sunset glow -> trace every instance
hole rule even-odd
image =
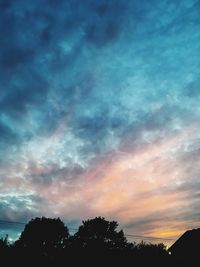
[[[64,1],[36,1],[17,0],[5,5],[0,0],[0,26],[1,30],[0,71],[1,75],[0,96],[0,220],[26,222],[36,216],[60,217],[69,227],[76,228],[85,219],[101,216],[117,221],[125,233],[142,236],[161,238],[160,242],[170,244],[186,230],[200,226],[199,206],[200,202],[200,63],[200,8],[199,1],[194,0],[176,1],[169,0],[137,1],[116,0],[112,1],[80,1],[76,0]],[[1,224],[0,229],[1,236],[7,233],[14,239],[22,229]]]

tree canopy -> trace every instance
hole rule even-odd
[[[42,217],[40,218],[36,217],[28,222],[25,227],[18,240],[13,245],[8,243],[8,237],[0,239],[0,256],[9,263],[14,262],[18,264],[24,263],[26,264],[31,261],[35,266],[40,265],[47,266],[51,263],[55,266],[60,266],[63,262],[72,260],[74,265],[79,264],[80,259],[81,257],[82,265],[94,265],[93,258],[102,266],[111,264],[112,265],[121,264],[119,265],[125,266],[130,262],[137,262],[142,266],[146,266],[146,263],[153,263],[157,262],[160,266],[168,266],[171,259],[163,244],[154,245],[149,243],[142,242],[136,245],[128,242],[124,234],[123,230],[118,229],[119,224],[115,221],[109,221],[102,217],[97,217],[83,221],[75,234],[70,237],[68,229],[60,219],[61,218],[50,218]]]
[[[124,249],[130,246],[125,237],[124,234],[123,230],[117,231],[118,223],[115,221],[108,221],[104,219],[106,218],[100,217],[95,217],[97,218],[87,220],[82,222],[82,223],[74,237],[74,241],[73,241],[76,246],[80,248],[97,249]]]
[[[0,238],[0,250],[5,249],[9,247],[8,236],[8,235],[4,238]]]
[[[23,232],[22,232],[20,237],[16,244],[19,247],[46,251],[44,250],[49,250],[57,248],[64,248],[66,245],[67,240],[69,236],[69,232],[68,229],[60,219],[60,218],[55,219],[47,218],[44,217],[40,218],[36,217],[38,218],[33,219],[29,222],[26,225]]]

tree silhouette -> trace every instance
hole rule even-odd
[[[138,244],[137,244],[136,248],[139,254],[142,254],[144,256],[151,256],[153,257],[158,256],[156,257],[164,256],[168,255],[168,253],[165,245],[161,243],[157,244],[147,243],[142,241]]]
[[[49,253],[49,251],[56,249],[63,248],[67,247],[66,246],[69,235],[68,229],[64,224],[59,218],[55,219],[47,218],[44,217],[40,218],[36,217],[38,218],[33,219],[27,223],[19,239],[16,243],[15,246],[19,248],[26,248],[33,251],[39,251],[45,254]]]
[[[157,244],[148,243],[141,241],[143,242],[141,242],[135,246],[135,250],[134,252],[138,262],[143,266],[147,265],[146,266],[150,263],[154,266],[170,266],[170,261],[169,263],[170,258],[165,245],[161,243]]]
[[[104,219],[106,218],[100,217],[96,217],[96,218],[84,221],[73,238],[73,245],[78,248],[83,248],[97,250],[125,249],[131,246],[127,241],[124,235],[123,230],[117,231],[118,223],[115,221],[108,221]]]
[[[8,236],[7,234],[5,238],[0,238],[0,250],[3,250],[9,248]]]
[[[134,266],[175,266],[174,263],[178,262],[178,266],[180,265],[181,261],[169,255],[164,244],[154,244],[142,242],[138,244],[129,243],[125,237],[123,230],[117,230],[119,224],[115,221],[109,221],[102,217],[98,217],[84,221],[74,236],[69,236],[69,230],[59,218],[55,219],[42,217],[33,219],[27,223],[20,237],[15,243],[14,245],[9,244],[7,237],[0,239],[0,255],[3,262],[7,262],[8,267],[12,263],[26,266],[30,264],[30,263],[37,266],[58,266],[63,265],[63,262],[73,262],[73,265],[78,265],[81,259],[81,265],[93,266],[98,262],[99,265],[105,266],[109,265],[128,266],[130,262],[134,262]]]

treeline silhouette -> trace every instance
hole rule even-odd
[[[82,223],[74,235],[70,235],[69,230],[59,218],[54,218],[38,217],[31,220],[27,223],[18,240],[10,244],[7,237],[0,239],[0,258],[10,266],[14,261],[14,265],[27,265],[46,266],[51,264],[53,266],[64,266],[70,263],[76,266],[84,265],[97,266],[117,265],[124,266],[168,266],[177,265],[177,259],[169,254],[164,244],[154,244],[143,242],[143,241],[138,244],[128,242],[124,234],[123,230],[117,231],[118,223],[115,221],[109,221],[102,217],[98,217],[84,221]]]

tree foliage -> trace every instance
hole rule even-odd
[[[55,219],[47,218],[44,217],[40,218],[36,217],[38,218],[33,219],[27,224],[26,224],[25,228],[16,244],[17,247],[26,248],[36,250],[41,250],[45,251],[54,249],[59,248],[63,248],[66,246],[67,240],[69,236],[69,232],[67,227],[64,224],[59,218]]]
[[[79,227],[78,231],[75,235],[74,237],[74,241],[73,241],[76,246],[80,248],[97,249],[124,249],[131,245],[127,242],[127,241],[124,235],[123,230],[117,231],[118,223],[115,221],[108,221],[104,219],[106,218],[100,217],[96,217],[96,218],[88,220],[82,222],[83,224]]]
[[[4,237],[6,238],[0,238],[0,250],[4,249],[9,248],[9,245],[8,236]]]
[[[26,225],[20,237],[13,246],[8,243],[7,237],[0,239],[0,252],[4,251],[0,255],[10,264],[12,261],[18,264],[25,263],[26,267],[30,262],[37,266],[41,265],[46,266],[52,263],[53,266],[58,266],[67,261],[73,261],[74,265],[78,265],[81,257],[82,265],[92,266],[94,265],[93,258],[95,257],[97,263],[103,266],[111,264],[114,265],[127,266],[129,262],[138,263],[138,266],[148,266],[145,264],[152,264],[158,266],[169,266],[170,260],[173,258],[170,258],[164,245],[160,244],[154,245],[154,244],[142,242],[136,245],[128,242],[124,234],[123,230],[118,230],[118,223],[115,221],[109,221],[102,217],[96,217],[96,218],[83,221],[77,232],[72,236],[69,235],[68,229],[59,218],[54,219],[42,217],[30,220]],[[6,248],[5,250],[1,248]]]

